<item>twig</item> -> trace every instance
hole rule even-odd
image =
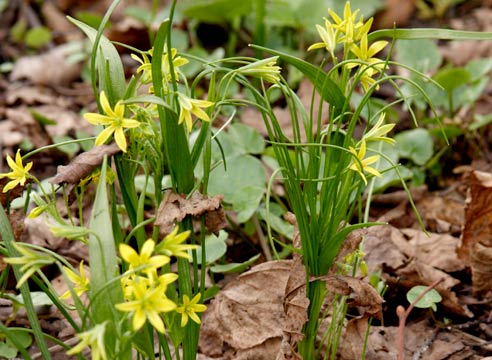
[[[411,312],[416,304],[431,290],[435,288],[438,284],[445,280],[444,278],[440,278],[426,288],[410,305],[406,310],[402,305],[398,306],[396,310],[397,315],[399,319],[398,338],[398,355],[397,360],[404,360],[404,333],[406,321]]]

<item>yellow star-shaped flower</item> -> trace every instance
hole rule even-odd
[[[90,284],[89,280],[86,276],[83,264],[83,261],[81,261],[79,267],[79,275],[74,272],[70,268],[63,266],[63,270],[68,278],[74,285],[74,290],[79,297],[90,289]],[[65,292],[65,293],[60,296],[60,299],[67,299],[71,297],[70,289]]]
[[[367,180],[365,174],[367,172],[375,176],[381,177],[382,176],[375,168],[368,166],[378,161],[380,157],[379,155],[370,156],[365,159],[366,149],[366,142],[363,138],[360,143],[360,147],[358,151],[352,147],[349,147],[350,152],[354,155],[355,159],[353,160],[351,165],[349,169],[357,172],[361,177],[365,185],[367,185]]]
[[[22,158],[20,154],[20,150],[18,150],[15,157],[15,161],[7,154],[7,162],[12,171],[8,173],[0,174],[0,179],[7,177],[11,180],[6,185],[3,189],[4,193],[14,188],[19,185],[24,186],[26,181],[29,176],[28,172],[32,167],[33,163],[31,162],[27,163],[25,168],[22,163]]]
[[[190,236],[190,231],[185,231],[178,234],[179,227],[177,225],[170,234],[168,234],[161,243],[158,244],[156,248],[156,252],[168,256],[172,256],[190,259],[190,257],[187,251],[192,250],[197,248],[197,245],[185,244],[181,244]]]
[[[135,270],[140,268],[140,272],[141,271],[149,275],[153,273],[153,269],[154,270],[170,262],[170,257],[163,255],[158,255],[152,256],[155,246],[155,242],[151,239],[147,239],[143,245],[139,254],[130,246],[126,244],[119,244],[119,251],[121,256],[130,266],[130,270]]]
[[[88,113],[84,114],[84,118],[90,123],[94,125],[102,125],[107,126],[97,137],[94,145],[98,146],[104,144],[113,134],[117,145],[123,152],[127,152],[127,144],[124,132],[124,129],[129,128],[137,128],[140,124],[138,121],[130,119],[124,118],[125,110],[125,105],[119,101],[118,101],[113,110],[103,90],[100,95],[100,102],[105,115],[94,113]]]
[[[190,317],[195,323],[199,324],[201,323],[200,319],[196,313],[203,312],[207,309],[207,305],[200,304],[198,303],[201,297],[200,293],[196,294],[191,301],[187,295],[183,295],[183,304],[174,310],[182,315],[181,322],[181,327],[185,327]]]
[[[177,275],[170,273],[160,276],[158,286],[154,287],[148,285],[149,283],[146,279],[143,281],[134,281],[131,288],[133,300],[115,305],[118,310],[132,313],[132,324],[134,332],[140,330],[148,319],[154,328],[162,334],[165,330],[164,323],[160,315],[162,313],[169,312],[176,309],[176,304],[165,296],[166,286],[177,279]],[[167,279],[160,279],[165,276]]]
[[[180,124],[184,122],[188,133],[192,131],[192,115],[194,115],[198,118],[203,121],[210,121],[208,114],[201,109],[207,108],[215,104],[209,101],[203,100],[192,99],[181,93],[178,93],[178,99],[180,106],[180,113],[179,117],[178,124]]]

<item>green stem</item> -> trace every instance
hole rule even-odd
[[[299,352],[303,359],[314,359],[316,338],[318,329],[319,316],[321,308],[326,291],[326,286],[324,281],[320,280],[315,280],[315,281],[307,283],[307,293],[310,303],[308,310],[308,320],[304,327],[303,332],[305,337],[298,345]]]

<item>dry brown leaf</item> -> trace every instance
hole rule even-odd
[[[205,355],[215,357],[222,356],[222,359],[275,359],[280,348],[285,320],[284,303],[285,288],[292,269],[292,260],[268,262],[255,266],[250,270],[242,274],[238,278],[227,285],[212,301],[204,315],[202,321],[200,341],[200,349]],[[264,352],[268,347],[268,353]]]
[[[492,211],[492,174],[480,171],[471,171],[468,177],[469,191],[465,212],[465,222],[462,237],[462,242],[459,251],[460,257],[471,265],[473,287],[475,291],[483,291],[492,289],[492,285],[490,281],[490,276],[492,273]]]
[[[464,270],[466,266],[463,261],[459,259],[456,251],[459,243],[459,239],[447,234],[441,234],[429,233],[426,235],[422,230],[408,229],[401,229],[402,233],[406,235],[409,239],[404,250],[405,255],[409,257],[415,258],[426,264],[447,272],[454,272]]]
[[[61,45],[43,54],[23,57],[19,59],[15,62],[14,67],[10,75],[10,80],[13,81],[26,78],[35,84],[46,85],[67,85],[80,77],[82,63],[68,63],[66,59],[69,47],[66,45]]]
[[[410,359],[415,358],[429,360],[438,360],[451,359],[461,360],[470,359],[470,347],[464,344],[463,337],[458,333],[446,331],[441,331],[436,334],[436,326],[430,323],[426,320],[413,323],[407,325],[405,331],[405,350],[404,359]],[[371,326],[367,345],[367,349],[365,359],[370,360],[394,360],[397,356],[397,327],[386,327]],[[351,322],[348,325],[340,347],[340,355],[339,359],[344,360],[360,359],[362,352],[362,344],[364,343],[365,327],[363,323],[357,322]]]
[[[103,145],[95,147],[89,151],[83,153],[77,156],[66,166],[58,166],[56,176],[49,180],[51,184],[70,184],[74,185],[79,183],[80,180],[90,175],[97,167],[101,165],[105,156],[113,156],[121,151],[115,143],[108,145]]]
[[[358,318],[365,318],[372,317],[381,319],[382,315],[382,306],[383,300],[374,287],[365,280],[360,279],[347,276],[330,276],[326,278],[326,283],[327,289],[330,295],[337,294],[348,297],[347,304],[352,308],[356,308],[359,310],[359,314]]]
[[[284,303],[285,321],[283,331],[283,336],[279,352],[275,360],[288,360],[301,359],[299,354],[295,350],[297,343],[303,339],[302,329],[308,318],[308,314],[309,300],[306,293],[306,276],[305,267],[300,254],[294,252],[291,270],[285,288]],[[287,221],[294,225],[294,232],[293,247],[300,248],[301,244],[300,237],[295,216],[291,213],[287,213],[285,217]]]
[[[201,194],[197,191],[193,193],[189,200],[182,196],[169,190],[165,192],[164,197],[159,207],[156,218],[155,225],[159,226],[162,234],[167,234],[171,232],[175,224],[181,222],[187,216],[198,217],[202,215],[206,216],[205,222],[208,230],[215,233],[225,226],[225,216],[221,204],[223,197],[222,195],[217,195],[210,198]]]
[[[456,295],[451,289],[461,282],[440,269],[443,268],[447,271],[464,268],[456,259],[454,247],[457,240],[448,236],[437,234],[431,234],[431,241],[433,235],[437,242],[444,237],[445,241],[441,244],[444,248],[440,254],[438,245],[431,244],[423,232],[412,229],[399,230],[389,225],[368,227],[363,245],[363,249],[369,273],[383,271],[382,276],[388,283],[401,287],[406,291],[416,285],[429,285],[442,277],[445,279],[437,288],[443,298],[442,304],[449,312],[469,317],[473,316],[466,306],[460,302]],[[410,241],[405,237],[403,232],[412,235]]]

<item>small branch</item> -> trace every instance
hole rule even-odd
[[[398,355],[397,360],[404,360],[404,333],[406,321],[411,312],[415,306],[428,292],[436,287],[440,283],[445,280],[444,278],[440,278],[427,287],[410,305],[406,310],[402,305],[398,306],[396,310],[397,315],[399,319],[398,338]]]

